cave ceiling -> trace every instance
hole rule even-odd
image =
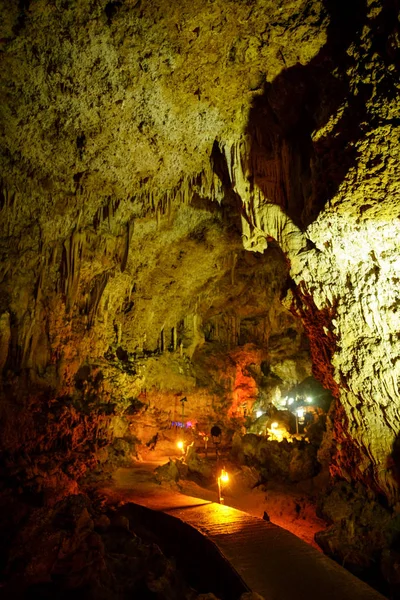
[[[360,479],[392,496],[396,493],[388,461],[400,422],[399,376],[400,324],[398,307],[399,259],[399,27],[397,2],[368,0],[351,3],[330,1],[202,0],[163,2],[86,0],[78,2],[34,0],[20,3],[2,2],[1,45],[1,164],[0,229],[1,233],[0,364],[3,370],[4,398],[30,395],[31,385],[53,390],[53,397],[85,393],[90,386],[109,400],[135,398],[152,388],[159,406],[189,389],[205,412],[217,403],[222,411],[227,388],[232,403],[254,398],[264,373],[249,377],[248,365],[269,362],[292,383],[310,375],[309,350],[314,374],[336,397],[332,472],[342,477]]]

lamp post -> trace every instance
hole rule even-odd
[[[219,476],[217,480],[218,484],[218,500],[220,504],[224,504],[223,489],[223,484],[229,481],[229,476],[227,472],[224,467],[223,467]]]
[[[222,432],[219,426],[215,425],[211,428],[210,434],[211,433],[213,444],[214,442],[216,455],[217,463],[218,464],[219,453],[218,452],[218,446],[221,442],[221,436]]]
[[[184,414],[185,404],[183,403],[187,402],[187,398],[185,397],[180,400],[180,401],[182,405],[182,428],[184,428]]]

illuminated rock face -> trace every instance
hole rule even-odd
[[[24,448],[33,462],[43,453],[55,455],[68,465],[95,453],[98,460],[107,460],[106,445],[114,441],[108,458],[121,465],[135,455],[135,446],[152,438],[157,431],[170,429],[171,423],[182,421],[182,397],[187,396],[183,420],[196,422],[207,431],[215,421],[248,414],[261,394],[265,405],[271,400],[278,387],[284,390],[311,374],[311,364],[308,348],[301,324],[280,301],[280,296],[287,283],[288,265],[280,249],[271,246],[262,256],[247,252],[242,247],[239,216],[234,205],[221,206],[195,198],[189,206],[172,206],[170,215],[137,217],[122,234],[112,215],[96,230],[75,233],[54,251],[59,260],[44,263],[42,275],[21,295],[10,278],[8,292],[12,300],[1,321],[5,380],[4,401],[16,404],[22,399],[29,410],[17,413],[10,411],[10,422],[2,439],[3,445],[10,453],[18,447],[18,430],[25,430]],[[80,469],[68,467],[69,476],[81,475]],[[57,500],[53,488],[62,485],[57,478],[50,495]]]
[[[312,347],[315,374],[329,387],[338,399],[334,423],[336,446],[331,467],[332,473],[350,480],[358,479],[396,499],[397,455],[400,367],[398,359],[400,347],[397,291],[399,268],[399,221],[400,195],[396,181],[400,155],[398,142],[399,106],[396,98],[399,89],[395,61],[399,54],[397,31],[392,30],[390,5],[382,10],[371,2],[366,15],[354,15],[353,33],[343,46],[332,44],[331,56],[337,57],[336,74],[347,94],[338,99],[333,85],[331,99],[326,98],[327,89],[314,80],[327,56],[322,52],[302,70],[283,73],[266,91],[264,105],[256,103],[246,133],[229,154],[234,158],[231,168],[233,187],[244,200],[247,216],[243,221],[246,248],[258,250],[267,246],[267,235],[277,240],[290,260],[292,276],[297,285],[293,306],[302,317]],[[292,124],[285,123],[285,92],[293,91],[293,82],[310,84],[315,93],[314,104],[324,108],[311,113],[307,103],[313,101],[306,92],[292,111]],[[273,160],[260,166],[260,147],[275,146],[279,164],[274,166]],[[292,150],[302,148],[309,162],[300,159]],[[385,49],[379,44],[382,30],[389,40]],[[304,123],[310,134],[307,140],[302,127]],[[253,140],[258,130],[261,143]],[[292,178],[302,176],[301,185]],[[276,97],[279,90],[284,100]],[[249,181],[257,181],[251,188]]]
[[[398,32],[391,2],[354,3],[352,8],[333,2],[236,2],[195,0],[174,2],[79,2],[74,8],[35,0],[26,9],[6,5],[1,33],[4,88],[2,155],[1,235],[0,364],[6,377],[5,398],[29,397],[36,413],[59,397],[72,397],[79,408],[116,402],[128,411],[136,398],[142,407],[136,428],[145,437],[158,422],[148,419],[142,406],[165,407],[161,421],[175,416],[175,400],[190,392],[204,414],[221,414],[253,400],[263,375],[259,365],[271,359],[271,336],[283,341],[275,350],[275,364],[295,356],[299,373],[309,375],[301,325],[289,310],[301,317],[310,340],[315,375],[334,393],[338,403],[332,416],[335,444],[331,468],[339,476],[359,479],[394,498],[393,474],[388,461],[398,432],[399,322],[397,303],[400,199],[398,189]],[[283,307],[278,299],[285,286],[289,268],[293,284]],[[107,429],[108,412],[102,407],[100,427],[95,424],[91,435]],[[124,437],[127,423],[114,423],[114,435]],[[35,436],[34,417],[25,434]],[[272,243],[275,239],[287,258]]]

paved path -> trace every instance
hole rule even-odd
[[[160,485],[148,485],[149,465],[143,465],[142,469],[135,470],[135,474],[131,474],[129,469],[119,469],[114,477],[115,487],[107,493],[112,497],[114,493],[120,499],[168,514],[196,529],[209,538],[227,559],[250,589],[259,593],[267,600],[384,600],[383,596],[355,577],[339,565],[284,529],[230,507],[183,495]]]

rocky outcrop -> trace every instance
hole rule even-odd
[[[177,349],[178,338],[189,358],[205,338],[219,339],[232,348],[241,336],[246,344],[254,334],[264,344],[272,324],[284,314],[275,301],[274,314],[258,327],[267,331],[262,339],[256,332],[255,315],[268,314],[273,291],[257,296],[258,290],[244,292],[256,309],[220,315],[211,305],[239,295],[234,272],[248,265],[236,236],[221,234],[219,208],[201,204],[200,196],[224,201],[223,213],[239,212],[227,197],[220,176],[217,138],[229,139],[244,129],[252,98],[286,65],[307,61],[326,39],[320,3],[306,10],[300,1],[286,10],[260,1],[251,7],[219,2],[211,4],[181,2],[175,11],[161,1],[145,8],[135,3],[81,3],[77,14],[72,7],[43,7],[40,1],[19,7],[5,6],[1,37],[5,96],[3,151],[1,155],[3,178],[1,209],[2,260],[1,355],[7,373],[29,370],[30,378],[69,394],[77,370],[89,359],[101,359],[111,345],[131,354]],[[192,386],[195,379],[186,364],[180,361],[169,369],[174,391]],[[128,395],[135,396],[148,387],[142,357],[136,362],[137,382]],[[280,277],[263,281],[279,294]],[[121,378],[115,370],[104,377],[104,386]],[[287,325],[279,324],[276,335],[291,327],[292,319],[286,316]],[[286,37],[299,42],[282,53]],[[218,279],[224,289],[209,290]],[[253,262],[259,272],[265,268]],[[99,373],[105,365],[96,363]]]
[[[252,2],[185,0],[173,3],[85,1],[78,4],[31,2],[3,3],[1,31],[2,121],[0,219],[0,366],[2,370],[1,410],[4,468],[19,464],[14,481],[39,478],[32,489],[43,491],[42,460],[43,453],[56,455],[63,474],[49,486],[58,490],[67,476],[66,489],[92,461],[106,460],[104,447],[117,438],[113,453],[122,460],[180,414],[180,400],[187,396],[186,415],[212,419],[250,409],[263,393],[268,402],[277,386],[293,386],[296,373],[309,376],[308,351],[312,353],[313,373],[336,398],[326,426],[329,433],[320,451],[335,477],[360,482],[396,503],[398,494],[399,378],[399,315],[397,301],[399,237],[399,29],[397,0],[342,2],[256,0]]]
[[[288,268],[281,252],[273,247],[264,255],[252,255],[242,250],[234,206],[229,217],[211,203],[194,204],[177,210],[175,219],[158,224],[151,216],[136,219],[124,270],[114,261],[119,242],[110,234],[75,235],[59,249],[61,266],[45,264],[34,295],[19,296],[17,289],[21,282],[16,274],[2,283],[14,296],[9,306],[12,317],[12,327],[7,312],[4,317],[4,405],[10,408],[3,413],[4,427],[11,433],[2,437],[3,450],[9,453],[28,453],[31,461],[39,460],[41,453],[71,452],[75,458],[81,457],[83,473],[92,459],[84,459],[89,454],[103,465],[106,460],[125,465],[136,456],[138,444],[148,442],[158,429],[168,429],[172,422],[181,421],[182,410],[181,399],[186,396],[185,418],[208,426],[217,418],[249,411],[261,394],[268,401],[272,381],[288,386],[299,371],[299,379],[310,371],[310,359],[301,324],[278,300],[286,284]],[[103,243],[109,247],[111,261],[107,268],[97,252]],[[23,446],[14,433],[22,428],[26,431]],[[268,373],[276,366],[279,377],[271,378]],[[27,406],[35,407],[33,417]],[[107,446],[114,440],[113,447],[107,452]],[[22,410],[14,411],[19,402]],[[58,414],[69,415],[61,420]]]
[[[44,232],[52,239],[67,230],[73,231],[80,211],[80,228],[92,222],[99,207],[106,212],[110,195],[124,201],[125,218],[132,212],[132,203],[157,204],[167,189],[166,202],[181,193],[188,198],[189,187],[204,170],[216,137],[226,138],[242,129],[253,96],[261,91],[265,81],[272,81],[281,70],[299,62],[305,65],[327,39],[322,4],[317,1],[308,6],[301,0],[292,1],[289,6],[259,0],[251,5],[219,0],[212,2],[179,0],[173,7],[163,0],[145,6],[135,1],[120,3],[84,1],[79,7],[59,5],[45,6],[37,0],[27,5],[5,6],[1,33],[5,84],[5,145],[7,149],[2,158],[13,191],[17,191],[17,181],[43,193],[49,201],[43,217],[51,210],[56,223],[48,224]],[[203,173],[203,184],[213,185],[212,172]],[[81,203],[89,190],[94,194],[92,201]]]
[[[123,598],[136,597],[145,598],[154,595],[163,600],[201,600],[207,598],[218,600],[213,594],[198,594],[187,580],[191,578],[191,574],[178,569],[172,559],[166,557],[160,548],[155,532],[144,527],[134,510],[128,519],[129,503],[124,510],[113,508],[108,510],[108,515],[103,512],[97,503],[92,503],[85,494],[77,494],[59,503],[51,510],[37,508],[25,515],[11,550],[6,570],[7,580],[3,587],[4,597],[38,597],[43,598],[66,597],[72,594],[92,598]],[[161,544],[166,542],[160,534]],[[202,587],[207,589],[208,581]],[[142,537],[137,536],[138,529]]]
[[[284,440],[280,442],[252,434],[248,434],[240,439],[236,435],[232,450],[234,458],[241,463],[256,466],[263,482],[274,481],[292,483],[311,479],[317,475],[320,469],[317,459],[318,443],[311,443],[303,441],[299,442],[295,439],[290,442]]]
[[[330,525],[327,529],[316,534],[315,539],[325,553],[345,566],[355,574],[375,586],[380,583],[382,592],[389,597],[396,598],[400,588],[399,568],[400,562],[398,539],[399,523],[399,505],[395,506],[393,510],[389,508],[382,495],[378,502],[375,494],[360,484],[352,485],[342,481],[332,486],[324,497],[319,498],[319,509],[320,513]]]
[[[383,491],[392,499],[398,494],[389,460],[398,434],[398,382],[400,373],[397,358],[399,352],[398,321],[395,293],[398,270],[398,227],[399,197],[396,183],[399,160],[396,61],[398,56],[397,27],[391,19],[394,8],[389,2],[382,6],[372,2],[362,11],[360,5],[351,16],[339,43],[333,17],[326,45],[305,68],[288,69],[266,88],[264,100],[256,102],[246,137],[231,152],[232,186],[243,199],[246,209],[244,247],[260,251],[267,246],[269,236],[278,241],[292,264],[290,272],[297,285],[292,306],[301,316],[310,339],[315,374],[332,390],[339,402],[335,417],[336,451],[331,473],[350,479],[358,479]],[[254,159],[260,156],[260,146],[254,142],[254,130],[259,131],[262,148],[270,147],[270,163],[264,162],[264,173]],[[322,75],[325,68],[335,62],[337,83]],[[273,167],[281,173],[273,182],[266,169]],[[298,150],[305,150],[309,162],[299,163]],[[300,173],[302,189],[298,189],[294,180]],[[252,179],[256,182],[252,189],[248,184]]]
[[[398,34],[393,4],[369,2],[368,6],[356,5],[346,16],[340,6],[332,7],[326,42],[307,64],[287,68],[272,81],[265,84],[264,94],[253,101],[246,130],[233,141],[220,140],[218,153],[226,168],[218,171],[221,181],[243,200],[242,223],[244,248],[263,253],[271,239],[277,240],[290,262],[290,273],[296,285],[293,291],[292,309],[301,317],[310,340],[315,374],[339,399],[334,424],[336,445],[332,473],[348,479],[358,479],[383,491],[393,500],[398,493],[390,459],[398,432],[398,319],[395,295],[398,266],[398,227],[399,197],[396,184],[396,171],[398,164],[398,123],[397,82]]]

